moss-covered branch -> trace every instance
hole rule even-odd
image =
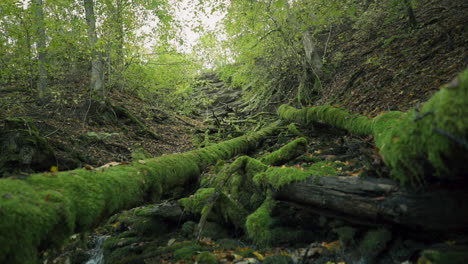
[[[0,263],[37,263],[37,253],[40,248],[58,245],[68,236],[73,233],[88,229],[107,216],[119,210],[142,203],[146,199],[150,198],[155,201],[164,195],[170,193],[173,188],[180,187],[196,179],[204,168],[220,159],[227,159],[256,148],[261,139],[273,133],[277,127],[276,123],[271,126],[253,134],[237,138],[201,149],[179,154],[169,155],[141,161],[132,165],[124,165],[102,169],[94,170],[79,169],[65,172],[35,174],[24,180],[10,179],[0,179],[0,246]]]
[[[380,115],[373,119],[363,116],[350,113],[346,110],[329,106],[322,106],[298,109],[285,105],[281,106],[278,112],[281,118],[289,121],[310,124],[317,122],[325,123],[340,128],[345,129],[352,133],[363,135],[373,135],[377,146],[386,163],[391,169],[391,175],[403,184],[407,183],[418,184],[425,182],[428,175],[451,180],[461,179],[468,169],[468,108],[466,104],[468,100],[468,69],[453,82],[439,91],[419,109],[412,110],[406,113],[395,111]]]

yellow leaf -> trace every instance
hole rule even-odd
[[[117,222],[113,224],[113,227],[116,228],[120,225],[120,222]]]
[[[340,249],[341,248],[341,244],[339,240],[335,240],[337,241],[333,241],[329,243],[323,242],[322,241],[322,246],[331,251],[335,251]]]
[[[255,251],[251,254],[254,254],[258,259],[262,261],[263,260],[265,259],[263,255],[260,253],[256,251]]]
[[[58,167],[56,166],[51,166],[50,171],[50,172],[55,173],[59,171]]]

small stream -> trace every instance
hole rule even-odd
[[[109,236],[96,236],[95,240],[95,244],[94,248],[89,251],[91,258],[84,263],[85,264],[104,264],[104,258],[102,244]]]

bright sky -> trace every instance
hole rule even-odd
[[[197,31],[195,27],[196,27],[200,21],[202,26],[207,32],[216,29],[216,28],[224,17],[225,13],[218,11],[210,12],[212,11],[210,7],[206,5],[202,6],[205,12],[201,12],[197,11],[197,1],[191,0],[172,0],[177,6],[176,15],[177,19],[181,21],[182,27],[181,35],[184,40],[184,45],[180,47],[181,51],[189,52],[197,42],[198,38],[204,33]]]

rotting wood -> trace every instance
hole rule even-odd
[[[395,224],[415,230],[423,230],[445,232],[455,231],[462,232],[468,232],[468,203],[467,205],[468,194],[463,186],[456,188],[446,188],[436,187],[417,190],[401,187],[389,179],[364,178],[347,176],[332,176],[322,177],[312,176],[305,181],[295,182],[285,185],[275,193],[275,199],[293,202],[307,206],[320,214],[324,213],[329,215],[332,211],[335,217],[348,220],[353,219],[357,222],[373,224],[377,222]]]

